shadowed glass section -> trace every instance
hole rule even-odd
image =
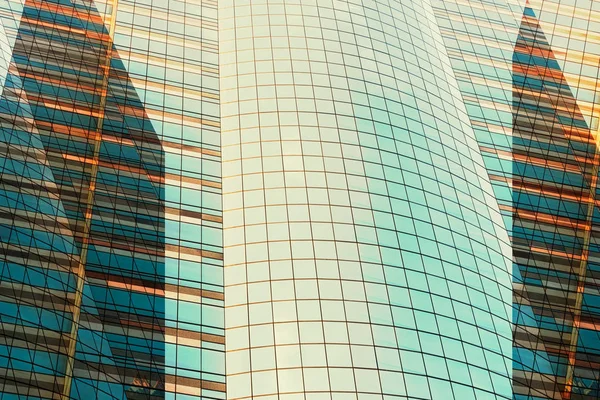
[[[6,28],[0,49],[5,56],[0,73],[2,79],[12,61],[4,97],[4,158],[11,161],[0,167],[7,192],[2,230],[3,262],[20,264],[4,270],[1,302],[9,298],[3,325],[3,365],[8,375],[0,390],[2,399],[18,394],[49,398],[154,399],[165,398],[225,399],[223,260],[219,103],[217,5],[210,0],[157,2],[141,0],[0,0],[0,20]],[[47,266],[37,272],[37,257],[43,247]],[[39,345],[44,342],[43,350],[29,356]],[[30,374],[39,363],[44,369]],[[54,209],[44,206],[50,199]]]
[[[48,307],[61,322],[50,326],[43,317],[38,324],[40,340],[61,333],[57,359],[50,357],[43,363],[46,373],[56,376],[55,392],[74,398],[164,398],[165,378],[165,280],[164,151],[140,100],[116,51],[103,21],[90,1],[26,1],[13,52],[14,68],[22,82],[22,91],[31,109],[30,122],[35,129],[40,152],[46,160],[45,168],[52,177],[53,195],[61,205],[63,228],[45,241],[59,253],[74,254],[68,281],[69,294],[62,299],[63,306],[56,302],[49,308],[47,302],[35,309],[40,314]],[[16,389],[19,393],[33,389],[34,383],[21,382]],[[11,349],[17,354],[21,345],[14,341]],[[70,249],[59,243],[71,237]],[[42,281],[49,282],[50,271]],[[36,246],[32,242],[28,247],[35,251]]]
[[[515,360],[523,373],[514,377],[518,398],[584,399],[597,397],[598,361],[594,346],[599,340],[597,329],[598,308],[594,306],[598,297],[594,281],[598,248],[596,243],[598,212],[596,201],[599,159],[596,138],[591,132],[581,111],[531,8],[525,7],[513,58],[513,199],[514,205],[513,254],[523,280],[521,291],[533,310],[532,323],[516,321],[522,328],[516,339]]]
[[[1,323],[0,362],[0,391],[5,395],[26,394],[35,397],[52,398],[58,396],[64,389],[68,336],[72,326],[72,306],[77,284],[76,268],[79,264],[79,253],[63,206],[57,194],[55,179],[48,163],[39,133],[32,122],[31,110],[22,89],[22,83],[12,65],[12,71],[7,74],[0,102],[0,315]]]

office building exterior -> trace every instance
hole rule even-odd
[[[289,398],[379,398],[386,396],[439,399],[451,393],[457,398],[511,397],[510,248],[477,145],[430,6],[420,2],[376,4],[371,8],[339,2],[320,2],[272,5],[222,1],[219,5],[221,73],[221,129],[223,164],[226,332],[228,393],[231,398],[275,396]]]
[[[596,240],[598,158],[596,92],[600,12],[594,1],[360,1],[316,0],[284,1],[192,0],[0,0],[0,330],[0,398],[98,399],[597,399],[600,338],[597,333]]]
[[[2,145],[3,224],[2,229],[2,378],[0,389],[3,398],[195,398],[225,398],[225,388],[220,175],[217,2],[171,2],[159,4],[135,1],[26,1],[2,1],[3,46]]]
[[[513,256],[523,278],[523,288],[534,312],[534,316],[539,325],[536,339],[519,337],[545,349],[545,366],[532,376],[526,376],[520,382],[520,392],[541,398],[570,399],[595,398],[599,397],[598,348],[600,338],[597,325],[599,292],[595,283],[598,260],[597,233],[599,219],[597,202],[598,150],[598,111],[595,107],[598,75],[598,38],[592,34],[587,38],[586,30],[593,33],[598,6],[591,3],[549,5],[532,3],[525,10],[521,23],[513,60],[514,104],[513,157]],[[553,14],[558,22],[553,28],[543,21]],[[534,359],[523,352],[521,358],[524,367]]]
[[[598,76],[598,37],[594,33],[597,29],[598,4],[587,1],[562,2],[558,1],[496,2],[492,3],[472,1],[469,5],[441,2],[436,10],[453,65],[506,228],[511,237],[513,264],[513,390],[515,399],[585,399],[599,397],[596,347],[600,340],[595,323],[598,313],[595,305],[598,292],[594,285],[596,207],[594,203],[598,161],[597,149],[598,112],[595,108]]]

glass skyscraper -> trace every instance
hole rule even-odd
[[[225,398],[223,275],[217,7],[213,1],[75,1],[13,0],[1,2],[3,65],[1,142],[2,272],[0,367],[3,371],[0,386],[1,398],[80,398]]]
[[[268,400],[515,399],[600,399],[600,205],[597,201],[600,38],[600,2],[583,0],[0,0],[0,399],[261,399]]]

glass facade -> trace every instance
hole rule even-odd
[[[213,1],[195,2],[29,0],[2,2],[3,44],[3,69],[1,158],[2,255],[0,269],[2,273],[0,367],[3,371],[0,386],[1,398],[182,398],[225,398],[222,218],[221,207],[217,9]]]
[[[25,399],[392,399],[600,399],[599,213],[597,204],[600,35],[600,3],[587,0],[0,0],[0,400]]]
[[[513,389],[515,399],[581,399],[598,397],[597,347],[600,340],[595,323],[598,311],[595,305],[598,292],[594,287],[595,217],[594,204],[597,169],[597,112],[594,108],[600,50],[597,35],[591,33],[597,25],[598,3],[587,1],[531,1],[524,3],[505,1],[471,1],[467,4],[438,1],[436,13],[471,121],[513,247]]]
[[[519,380],[520,392],[535,398],[587,399],[599,397],[598,351],[600,339],[596,322],[599,316],[598,302],[599,294],[595,281],[599,252],[595,232],[600,221],[596,200],[599,157],[594,112],[585,98],[590,79],[587,75],[586,56],[574,64],[573,55],[579,47],[574,38],[565,64],[556,59],[563,52],[552,45],[561,34],[561,26],[556,26],[553,40],[548,39],[538,17],[541,12],[528,5],[524,10],[513,60],[513,110],[514,120],[513,143],[513,197],[514,217],[513,246],[514,258],[523,278],[523,289],[533,309],[533,317],[538,325],[537,337],[530,339],[530,347],[545,348],[544,367],[525,379]],[[523,352],[520,358],[524,365],[536,362],[534,357]],[[580,83],[572,78],[573,64],[579,65]],[[564,11],[559,8],[557,17],[564,23],[560,15]]]
[[[228,398],[290,398],[338,399],[423,398],[492,399],[511,398],[511,251],[507,233],[430,2],[374,2],[369,6],[333,1],[304,1],[297,3],[243,2],[219,1],[221,76],[226,327]]]

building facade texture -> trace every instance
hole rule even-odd
[[[523,16],[513,59],[513,113],[515,117],[513,135],[513,256],[523,278],[523,289],[532,307],[539,329],[535,338],[519,338],[543,345],[548,364],[532,375],[519,380],[520,385],[541,398],[597,398],[599,373],[598,343],[598,290],[595,283],[599,251],[596,238],[600,216],[596,201],[599,158],[597,140],[591,119],[584,116],[585,105],[579,105],[568,80],[563,73],[554,53],[532,8],[527,7]],[[532,357],[522,353],[521,361],[530,363],[534,361]]]
[[[598,83],[600,59],[600,3],[587,0],[0,0],[0,399],[437,399],[600,399],[600,258],[598,192]]]

